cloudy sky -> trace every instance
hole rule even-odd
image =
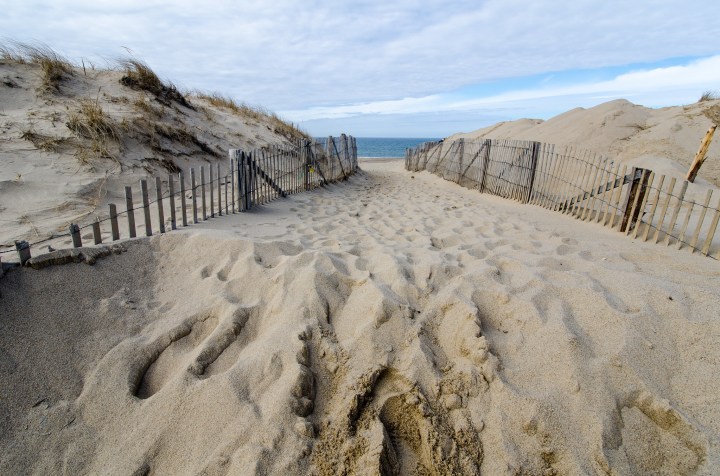
[[[119,0],[69,1],[0,0],[0,35],[16,41],[43,42],[77,63],[82,59],[99,64],[130,53],[148,62],[160,75],[182,88],[221,92],[240,101],[265,106],[319,136],[345,132],[361,137],[442,137],[458,131],[473,130],[498,121],[524,117],[547,118],[574,107],[588,107],[619,97],[654,108],[693,102],[706,90],[720,90],[720,2],[664,0],[536,0],[530,1],[504,0],[394,0],[323,1],[317,0],[176,0]]]

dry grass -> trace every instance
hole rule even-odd
[[[30,128],[29,130],[23,131],[20,137],[32,143],[37,149],[49,152],[59,152],[67,145],[72,141],[66,137],[55,137],[37,133]]]
[[[290,140],[303,139],[311,139],[307,133],[280,118],[276,113],[266,110],[265,108],[253,106],[243,103],[239,103],[234,100],[219,93],[211,93],[195,92],[194,95],[198,98],[206,101],[216,107],[228,110],[239,116],[259,123],[266,122],[270,130],[285,137]]]
[[[120,81],[123,85],[127,86],[133,89],[146,91],[152,94],[162,103],[168,107],[173,101],[187,108],[195,110],[194,108],[172,83],[165,84],[150,67],[144,62],[140,60],[132,58],[124,58],[117,60],[118,65],[124,69],[124,75]]]
[[[711,90],[707,90],[702,93],[702,94],[698,102],[703,102],[720,99],[720,94],[716,91]]]
[[[79,148],[77,155],[83,163],[88,162],[93,155],[98,157],[111,158],[115,158],[108,149],[109,145],[120,141],[117,127],[113,120],[104,112],[97,101],[87,100],[81,101],[79,111],[70,115],[67,123],[67,127],[81,137],[90,141],[90,149]]]
[[[142,98],[136,100],[133,104],[137,110],[150,116],[156,119],[162,118],[165,114],[165,113],[162,107],[158,107],[154,105],[143,96]]]
[[[23,64],[35,64],[40,66],[42,73],[42,79],[41,92],[59,92],[59,86],[64,78],[73,74],[73,66],[67,59],[57,53],[48,46],[41,43],[36,45],[19,42],[0,43],[0,57],[5,62],[9,62]]]

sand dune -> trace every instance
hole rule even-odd
[[[569,145],[593,151],[635,166],[649,168],[657,172],[680,178],[684,177],[711,122],[706,113],[713,108],[717,110],[720,100],[710,100],[687,105],[653,109],[634,104],[625,99],[606,102],[590,109],[576,108],[545,121],[534,119],[524,119],[499,123],[470,133],[451,136],[450,140],[462,137],[471,138],[481,137],[503,139],[534,140],[562,146]],[[717,136],[709,148],[708,157],[699,174],[700,179],[720,187],[720,146]]]
[[[720,296],[717,261],[653,245],[636,243],[603,228],[465,189],[427,173],[406,173],[399,161],[361,163],[363,171],[346,182],[264,205],[254,212],[213,220],[200,227],[125,243],[126,252],[99,260],[95,265],[73,264],[41,270],[15,269],[0,280],[0,343],[2,379],[0,473],[81,474],[711,474],[719,464],[720,327],[716,305]]]

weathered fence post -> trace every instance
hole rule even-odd
[[[16,250],[18,254],[20,261],[21,265],[24,265],[31,257],[30,246],[28,242],[24,240],[19,241],[15,241]]]
[[[213,168],[211,164],[209,167],[209,178],[210,200],[209,199],[210,206],[210,217],[214,217],[215,215],[214,200],[214,187]]]
[[[217,163],[217,184],[218,206],[218,216],[222,216],[222,206],[221,185],[221,174],[220,165],[221,164]]]
[[[164,215],[164,211],[162,199],[161,181],[159,177],[155,177],[156,185],[156,198],[158,210],[159,224],[160,233],[165,233]]]
[[[463,161],[464,155],[465,141],[463,137],[458,140],[457,153],[457,168],[458,166],[457,173],[457,179],[455,183],[460,184],[462,177]]]
[[[479,190],[482,193],[484,193],[485,189],[487,170],[490,159],[491,139],[485,139],[483,145],[485,148],[485,153],[483,157],[483,161],[481,175]]]
[[[152,236],[151,220],[149,206],[149,198],[148,193],[147,182],[144,178],[141,182],[141,190],[142,196],[145,227],[146,236]]]
[[[194,168],[190,168],[191,176],[191,200],[193,216],[193,223],[196,224],[198,223],[197,196],[197,191],[196,176]]]
[[[119,228],[118,223],[117,210],[116,205],[111,203],[109,206],[110,213],[111,229],[112,240],[115,241],[119,239]]]
[[[136,238],[136,230],[134,212],[133,204],[132,191],[131,186],[125,186],[126,203],[126,207],[128,220],[129,234],[130,238]]]
[[[179,172],[179,179],[181,191],[180,190],[181,196],[181,209],[182,221],[183,227],[187,227],[187,214],[186,191],[183,172]]]
[[[524,202],[527,204],[531,200],[536,177],[536,172],[538,160],[539,153],[541,148],[541,142],[533,141],[531,147],[531,156],[529,176],[528,190]]]
[[[206,200],[205,179],[205,171],[204,166],[201,166],[200,172],[201,190],[201,195],[202,213],[203,219],[205,222],[208,218],[207,215]]]
[[[231,149],[230,152],[231,159],[230,160],[230,179],[231,185],[232,213],[234,214],[236,213],[235,194],[235,158],[237,155],[235,149]]]
[[[243,168],[244,168],[245,157],[243,151],[240,151],[240,153],[237,157],[236,168],[237,166],[237,174],[239,209],[240,212],[244,212],[246,209],[246,198],[245,193],[246,187],[245,180],[246,180]]]
[[[623,214],[619,232],[627,232],[629,227],[631,227],[637,216],[632,216],[637,203],[638,203],[638,199],[642,199],[641,195],[643,195],[646,191],[645,183],[647,179],[647,175],[645,169],[633,167],[631,171],[631,183],[622,208]]]
[[[102,239],[100,227],[100,222],[96,220],[92,225],[93,231],[94,243],[95,245],[100,244],[102,243]]]
[[[80,234],[80,229],[78,225],[77,224],[73,224],[71,223],[69,227],[69,231],[72,238],[73,246],[75,248],[83,247],[82,246],[82,242]]]
[[[169,174],[168,179],[170,210],[171,215],[170,216],[171,230],[176,230],[176,215],[175,194],[173,174]]]

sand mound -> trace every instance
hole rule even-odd
[[[75,67],[57,58],[59,71],[49,79],[42,64],[28,57],[3,55],[0,43],[0,193],[0,250],[13,247],[13,240],[24,239],[33,242],[57,233],[66,233],[70,223],[88,224],[98,217],[108,217],[108,203],[124,204],[124,187],[131,184],[137,191],[139,180],[159,176],[167,187],[168,174],[182,171],[189,178],[189,168],[219,164],[225,172],[229,166],[227,155],[230,148],[251,150],[272,144],[285,144],[302,137],[302,133],[285,124],[272,114],[234,103],[216,94],[180,94],[175,87],[158,79],[149,67],[138,61],[111,69],[97,69],[93,66]]]
[[[576,108],[545,121],[532,119],[504,122],[468,133],[451,136],[450,141],[459,137],[472,138],[481,137],[503,139],[534,140],[563,146],[569,145],[596,152],[632,165],[648,167],[683,178],[688,169],[711,122],[708,115],[720,105],[720,100],[712,100],[681,106],[653,109],[634,104],[626,100],[614,100],[589,109]],[[720,186],[720,145],[717,137],[712,143],[708,153],[708,157],[699,174],[700,178]],[[677,168],[677,173],[672,173],[673,168]]]
[[[425,172],[412,176],[398,163],[365,163],[365,171],[344,183],[272,203],[255,212],[207,222],[217,230],[185,231],[124,243],[128,251],[87,264],[12,271],[0,280],[0,362],[2,374],[0,469],[1,473],[220,474],[651,474],[710,474],[718,464],[719,406],[720,329],[715,304],[720,296],[716,261],[630,241],[603,228],[463,189]]]

